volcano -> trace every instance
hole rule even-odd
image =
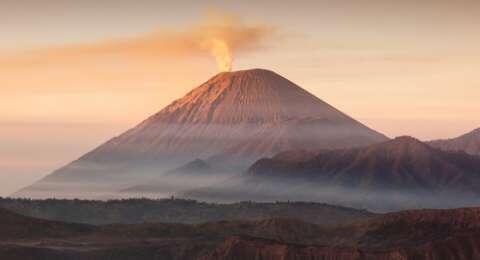
[[[388,140],[385,136],[369,128],[336,109],[285,78],[271,71],[260,69],[220,73],[133,128],[107,142],[73,162],[59,169],[37,183],[18,192],[15,196],[40,197],[83,197],[102,196],[111,191],[128,187],[133,183],[141,183],[196,159],[200,159],[215,167],[231,172],[245,169],[258,158],[271,156],[283,150],[300,149],[329,149],[361,146]],[[75,190],[84,191],[86,187],[89,193],[77,194]],[[59,190],[68,190],[64,194]]]

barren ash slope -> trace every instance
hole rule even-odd
[[[220,73],[190,92],[182,98],[175,101],[137,126],[114,138],[78,159],[49,175],[37,183],[18,192],[14,196],[39,197],[85,197],[85,194],[76,194],[75,190],[82,191],[88,188],[88,196],[98,195],[97,191],[106,192],[127,187],[133,183],[141,183],[166,171],[180,166],[198,158],[213,164],[222,163],[222,169],[246,169],[250,163],[261,157],[270,156],[283,150],[296,149],[315,149],[360,146],[385,141],[387,137],[363,125],[281,76],[271,71],[260,69]]]

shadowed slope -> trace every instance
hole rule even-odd
[[[249,170],[250,175],[259,177],[263,176],[289,178],[303,178],[311,181],[326,182],[347,187],[370,189],[417,191],[432,191],[453,190],[476,193],[480,178],[480,159],[466,154],[444,152],[431,147],[411,137],[400,137],[390,141],[361,148],[348,149],[329,151],[321,151],[314,154],[296,155],[294,151],[287,153],[283,153],[270,159],[262,159],[255,163]]]

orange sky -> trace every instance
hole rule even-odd
[[[480,77],[478,71],[480,67],[480,2],[436,0],[418,1],[343,0],[339,1],[257,1],[236,3],[221,1],[182,1],[176,4],[159,1],[97,1],[25,0],[27,1],[0,1],[0,126],[0,141],[5,144],[0,149],[0,182],[11,183],[5,192],[23,185],[87,151],[111,136],[129,128],[217,73],[217,66],[209,51],[197,44],[205,24],[202,17],[208,11],[225,12],[234,26],[233,34],[222,33],[234,46],[234,69],[265,68],[278,72],[339,109],[390,137],[407,134],[423,139],[432,139],[456,136],[480,126]],[[1,174],[11,172],[30,176],[13,180]]]

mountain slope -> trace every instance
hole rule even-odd
[[[455,138],[450,139],[438,140],[434,140],[427,143],[434,147],[444,150],[449,151],[463,151],[469,154],[474,155],[480,155],[480,127],[468,133]]]
[[[426,207],[452,207],[476,205],[480,200],[478,189],[480,182],[480,158],[463,153],[441,151],[410,137],[400,137],[390,141],[357,148],[309,151],[295,150],[283,152],[271,158],[260,159],[251,166],[246,174],[209,187],[195,189],[176,195],[181,197],[194,198],[209,201],[220,201],[224,202],[246,200],[274,201],[279,200],[299,200],[318,201],[346,206],[366,208],[375,211],[386,211]]]
[[[480,159],[464,154],[443,152],[433,148],[411,137],[400,137],[393,140],[363,148],[346,149],[320,152],[315,157],[307,156],[305,160],[301,159],[294,160],[290,159],[285,159],[286,155],[282,154],[271,159],[263,159],[252,165],[249,171],[251,175],[290,178],[306,178],[314,181],[326,181],[348,187],[371,189],[393,189],[411,191],[423,190],[430,191],[440,191],[446,189],[454,189],[458,190],[476,192],[480,177]]]
[[[73,191],[86,182],[89,188],[100,192],[97,196],[104,195],[105,191],[126,188],[132,183],[136,184],[184,164],[197,158],[221,165],[221,169],[244,169],[253,161],[264,156],[270,156],[285,149],[312,149],[350,147],[374,143],[386,140],[387,138],[356,121],[279,75],[267,70],[256,69],[241,71],[220,73],[193,90],[182,98],[172,103],[134,128],[100,146],[68,165],[56,171],[38,183],[25,189],[15,195],[36,197],[55,196],[80,196]],[[58,186],[69,189],[71,194],[60,192]],[[91,190],[87,195],[81,196],[95,196]]]
[[[167,154],[183,155],[191,160],[191,154],[195,154],[199,158],[204,159],[245,142],[251,143],[264,136],[257,137],[267,131],[279,132],[274,128],[288,124],[292,120],[320,120],[327,124],[337,124],[339,128],[343,126],[351,130],[350,137],[363,137],[368,140],[359,140],[358,142],[373,142],[386,139],[381,135],[368,129],[360,124],[286,79],[270,71],[256,69],[244,71],[220,73],[189,93],[184,97],[174,102],[136,127],[91,153],[87,157],[99,158],[110,155],[111,150],[131,151],[135,147],[141,146],[142,150],[135,149],[131,152],[140,153],[147,157],[159,158]],[[266,147],[257,152],[260,155],[279,151],[274,147]],[[343,129],[342,137],[348,137],[347,129]],[[283,133],[284,138],[289,138],[288,133]],[[306,137],[321,137],[310,134]]]

